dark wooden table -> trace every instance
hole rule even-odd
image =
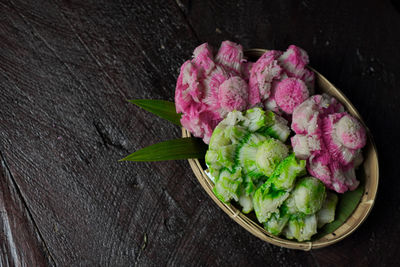
[[[400,100],[400,1],[361,0],[351,1],[228,1],[40,1],[0,0],[0,266],[35,266],[48,265],[71,266],[172,266],[213,265],[230,266],[271,265],[394,266],[400,264],[400,166],[399,162]],[[273,48],[283,50],[290,44],[297,44],[309,52],[312,65],[343,91],[357,107],[374,135],[379,150],[381,179],[376,204],[367,221],[353,234],[341,242],[328,248],[307,252],[284,249],[263,242],[242,229],[218,208],[203,191],[186,161],[151,163],[121,163],[116,161],[131,152],[150,144],[180,136],[180,129],[128,103],[126,99],[144,98],[173,100],[175,83],[180,65],[189,58],[194,47],[203,42],[208,42],[215,46],[227,39],[241,43],[246,48]]]

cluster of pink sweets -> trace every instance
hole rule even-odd
[[[309,61],[307,53],[300,48],[292,45],[284,52],[273,50],[265,53],[255,62],[249,62],[244,58],[242,46],[229,41],[224,41],[215,56],[211,46],[206,43],[199,46],[194,50],[193,59],[187,61],[182,65],[176,88],[175,97],[176,111],[182,114],[181,122],[184,127],[208,143],[214,128],[230,111],[237,110],[242,111],[257,106],[273,110],[279,113],[283,112],[288,114],[292,113],[295,107],[307,99],[314,85],[314,74],[305,67]]]
[[[365,129],[357,120],[344,111],[343,106],[335,99],[327,95],[315,95],[311,96],[314,88],[314,73],[305,67],[310,62],[307,53],[299,47],[292,45],[284,52],[273,50],[266,52],[255,62],[249,62],[244,58],[242,46],[229,41],[224,41],[215,55],[211,46],[206,43],[199,46],[194,50],[193,59],[187,61],[182,65],[176,88],[175,96],[176,112],[182,113],[181,124],[195,136],[203,138],[204,142],[208,144],[214,128],[231,111],[235,110],[242,111],[255,107],[262,107],[282,115],[288,119],[292,119],[292,129],[296,134],[290,139],[297,158],[307,160],[307,168],[310,174],[320,179],[328,187],[338,192],[342,193],[348,190],[354,190],[358,185],[354,170],[363,160],[360,150],[366,143]]]
[[[310,174],[318,178],[325,183],[326,186],[340,193],[357,188],[360,181],[356,180],[355,170],[363,161],[362,155],[360,149],[366,145],[366,135],[365,128],[353,117],[344,111],[343,107],[335,98],[325,95],[314,95],[295,108],[292,118],[292,130],[297,134],[290,139],[297,158],[303,159],[307,159],[307,168]]]

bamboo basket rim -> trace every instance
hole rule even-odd
[[[366,129],[367,135],[367,146],[363,149],[364,161],[362,165],[365,172],[365,178],[364,191],[360,201],[353,212],[346,221],[333,232],[318,239],[313,241],[300,242],[284,239],[273,235],[269,233],[256,222],[252,220],[233,205],[224,203],[218,199],[212,191],[213,183],[203,169],[198,159],[189,159],[188,161],[197,179],[205,191],[218,206],[235,221],[249,232],[264,241],[282,247],[307,251],[314,249],[322,248],[333,244],[345,238],[355,231],[365,220],[371,212],[376,198],[379,181],[379,166],[377,150],[371,133],[360,114],[345,95],[322,75],[313,68],[309,67],[315,73],[316,81],[316,87],[323,93],[327,93],[333,96],[341,102],[349,113],[359,119]],[[258,57],[268,50],[255,48],[244,51],[246,56]],[[191,133],[182,127],[182,137],[190,137]]]

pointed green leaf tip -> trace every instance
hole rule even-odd
[[[181,138],[167,141],[155,144],[144,148],[135,152],[124,158],[118,161],[156,161],[175,160],[195,158],[204,158],[206,152],[208,147],[201,138],[188,137],[190,138]]]
[[[154,114],[175,124],[179,126],[181,126],[180,120],[181,116],[181,115],[176,113],[175,103],[171,102],[162,100],[139,99],[134,99],[136,100],[128,100],[128,102],[132,103]]]

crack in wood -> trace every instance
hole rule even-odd
[[[16,191],[18,196],[24,207],[30,220],[31,220],[35,230],[37,233],[44,247],[45,252],[50,265],[54,265],[55,266],[57,265],[55,260],[50,251],[45,239],[44,238],[32,213],[28,205],[26,200],[23,196],[22,192],[18,184],[13,176],[6,160],[2,152],[0,150],[0,156],[1,166],[4,170],[6,176],[7,175],[10,180],[15,188]]]
[[[111,139],[114,139],[109,135],[104,127],[101,123],[97,122],[93,122],[94,128],[95,126],[96,131],[100,137],[104,146],[107,148],[110,146],[114,147],[127,153],[128,153],[128,151],[121,143],[117,143]]]

